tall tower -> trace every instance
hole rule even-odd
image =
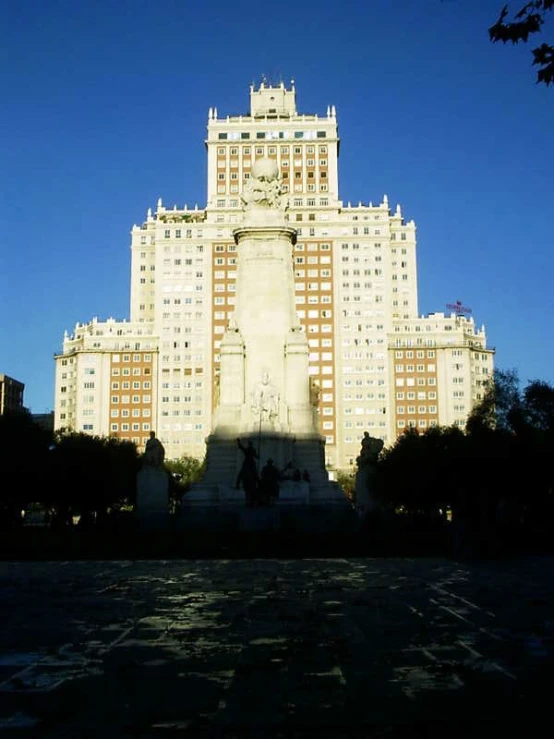
[[[258,89],[250,86],[250,114],[219,118],[217,108],[210,108],[208,116],[208,133],[206,141],[208,160],[207,207],[218,207],[218,201],[228,197],[238,197],[244,183],[251,177],[253,163],[260,157],[275,159],[282,178],[283,190],[295,197],[307,196],[314,198],[322,193],[333,203],[338,202],[338,164],[339,142],[335,106],[328,106],[326,116],[299,114],[296,108],[296,91],[293,81],[289,90],[282,83],[276,87],[261,84]]]

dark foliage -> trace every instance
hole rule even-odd
[[[114,438],[92,436],[82,433],[62,431],[56,435],[55,443],[49,455],[48,486],[39,500],[53,511],[58,523],[66,524],[71,514],[81,515],[81,524],[84,528],[90,523],[104,519],[109,510],[116,510],[133,503],[136,495],[136,477],[139,467],[139,462],[135,444]]]
[[[337,482],[343,490],[346,496],[351,503],[355,506],[355,473],[347,470],[338,470],[336,478]]]
[[[29,502],[36,500],[44,489],[46,482],[45,474],[48,466],[49,449],[52,443],[52,435],[33,421],[32,417],[26,410],[0,415],[0,462],[4,477],[0,490],[0,525],[12,525],[21,521],[21,512]]]
[[[196,458],[185,455],[180,458],[175,460],[166,460],[165,467],[170,476],[169,492],[170,504],[172,510],[176,511],[184,494],[190,490],[191,485],[202,479],[205,471],[205,460],[201,461]]]
[[[483,400],[472,410],[465,433],[455,427],[430,428],[424,434],[410,428],[388,449],[383,452],[377,465],[376,494],[385,509],[417,521],[442,518],[446,510],[455,524],[467,526],[475,539],[487,541],[508,531],[513,539],[521,538],[525,532],[531,542],[535,534],[547,541],[552,534],[554,507],[554,387],[542,381],[532,381],[521,392],[516,371],[497,372],[486,390]]]
[[[530,36],[541,32],[546,19],[546,14],[554,8],[554,0],[532,0],[527,2],[516,12],[511,17],[509,8],[507,4],[502,8],[498,20],[489,29],[489,37],[492,42],[513,43],[527,42]],[[539,67],[537,74],[537,83],[543,83],[549,85],[554,82],[554,46],[543,43],[532,50],[533,64]]]

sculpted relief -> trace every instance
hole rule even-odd
[[[285,210],[288,206],[288,201],[283,193],[279,171],[276,161],[269,159],[257,159],[252,166],[252,175],[245,185],[241,198],[246,209],[259,208],[271,208],[281,210]]]
[[[279,392],[276,386],[272,382],[268,372],[264,371],[261,379],[254,388],[252,395],[252,412],[255,418],[259,419],[260,424],[267,421],[271,426],[277,421],[279,412]]]

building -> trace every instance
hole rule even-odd
[[[4,374],[0,374],[0,415],[6,413],[20,411],[24,410],[23,400],[25,384],[12,378]]]
[[[492,375],[494,350],[487,348],[484,328],[476,330],[473,320],[455,312],[419,317],[418,308],[415,223],[404,219],[399,205],[391,210],[386,194],[378,204],[344,205],[339,198],[338,168],[339,138],[335,107],[329,107],[323,116],[297,113],[295,85],[250,87],[250,115],[219,117],[217,108],[209,108],[206,141],[208,164],[207,201],[204,209],[166,208],[161,200],[131,232],[131,285],[130,321],[98,321],[76,326],[73,335],[65,334],[62,351],[56,355],[55,426],[104,435],[116,435],[143,445],[154,428],[171,458],[186,454],[203,457],[218,392],[219,347],[235,303],[237,248],[232,234],[243,218],[241,193],[256,158],[276,159],[289,200],[289,223],[298,230],[293,253],[297,312],[309,340],[311,381],[318,400],[321,431],[325,435],[327,464],[340,469],[354,464],[363,430],[391,444],[405,428],[456,424],[463,427],[472,404],[481,398],[485,381]]]

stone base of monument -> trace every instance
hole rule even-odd
[[[291,464],[293,469],[309,475],[310,482],[287,480],[281,481],[277,504],[270,508],[246,508],[245,492],[234,485],[244,457],[237,445],[236,434],[220,432],[212,434],[207,440],[206,472],[202,481],[195,484],[183,497],[179,514],[175,522],[176,529],[193,533],[240,533],[248,531],[277,531],[291,533],[311,532],[315,534],[336,533],[347,533],[356,529],[356,514],[339,485],[329,480],[325,465],[324,438],[315,433],[293,435],[260,429],[260,433],[241,433],[240,438],[242,445],[252,442],[258,456],[260,470],[270,456],[277,468],[283,470]]]
[[[273,531],[280,530],[281,526],[280,513],[279,507],[274,506],[269,507],[249,508],[244,508],[239,511],[238,518],[238,532]]]
[[[356,530],[357,517],[354,510],[337,483],[329,482],[318,485],[305,482],[283,481],[280,486],[279,499],[273,507],[251,509],[246,507],[244,492],[227,486],[198,483],[182,499],[180,513],[176,522],[176,529],[185,531],[214,533],[268,530],[293,532],[330,533],[347,533]]]
[[[169,481],[167,473],[163,470],[146,466],[141,469],[137,476],[137,495],[135,509],[135,516],[138,526],[144,530],[166,530],[170,524],[168,492]]]

